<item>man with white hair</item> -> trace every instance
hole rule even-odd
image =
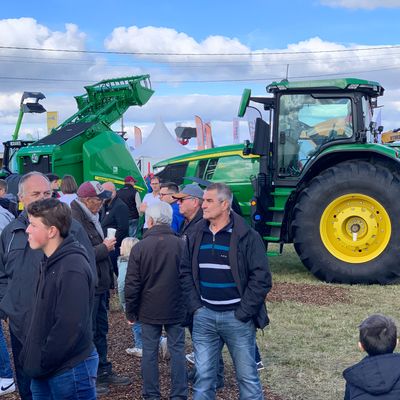
[[[184,243],[179,237],[175,235],[170,226],[172,219],[172,208],[167,202],[161,202],[148,206],[145,210],[148,228],[142,239],[136,246],[129,259],[125,285],[126,315],[129,322],[141,321],[142,325],[143,354],[142,359],[143,398],[160,398],[158,359],[158,350],[160,337],[163,326],[167,334],[168,349],[170,354],[171,380],[171,387],[170,398],[176,399],[180,398],[186,399],[188,394],[185,361],[184,342],[185,338],[184,329],[181,325],[185,316],[185,311],[179,279],[179,269],[181,254]]]
[[[195,233],[188,238],[181,264],[181,276],[185,299],[187,303],[189,313],[193,315],[193,328],[192,339],[195,355],[196,377],[193,387],[193,400],[215,399],[217,382],[217,371],[222,342],[226,344],[233,360],[241,399],[262,400],[263,394],[255,361],[256,328],[264,328],[269,322],[264,300],[272,285],[265,248],[261,238],[242,218],[231,210],[233,197],[229,187],[222,183],[213,183],[205,189],[202,207],[204,220],[197,223]]]

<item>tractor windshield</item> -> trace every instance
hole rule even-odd
[[[353,125],[351,109],[351,98],[316,98],[308,94],[289,94],[280,96],[278,125],[279,137],[279,174],[282,176],[298,176],[301,172],[307,162],[318,150],[325,143],[337,140],[350,138],[353,134]]]

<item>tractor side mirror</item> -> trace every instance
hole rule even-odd
[[[245,114],[250,101],[251,94],[251,90],[249,89],[244,89],[241,99],[238,112],[238,117],[243,117]]]
[[[270,147],[270,125],[260,118],[257,118],[256,121],[254,140],[252,150],[252,154],[263,156],[269,155]]]

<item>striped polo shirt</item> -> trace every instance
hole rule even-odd
[[[237,286],[234,280],[229,262],[230,241],[232,232],[233,223],[231,221],[226,227],[219,231],[214,235],[208,226],[204,230],[198,256],[199,269],[200,291],[201,298],[203,305],[216,311],[226,311],[236,309],[241,300]]]

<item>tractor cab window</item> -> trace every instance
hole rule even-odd
[[[176,163],[167,165],[164,167],[159,167],[155,172],[156,176],[158,176],[162,182],[173,182],[179,185],[183,185],[183,179],[186,175],[186,170],[188,166],[188,162],[182,162],[180,163]]]
[[[350,98],[316,98],[308,94],[290,94],[280,96],[278,130],[279,134],[278,139],[278,172],[280,176],[299,176],[302,170],[308,161],[316,153],[323,144],[333,141],[350,138],[353,134],[353,125],[351,109],[351,102]]]

